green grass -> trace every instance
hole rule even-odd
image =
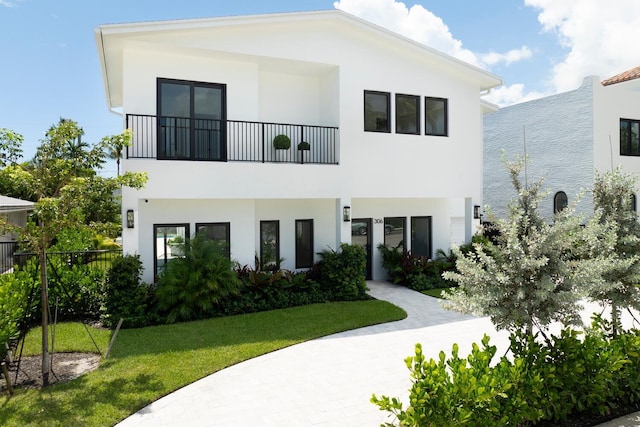
[[[108,359],[102,361],[98,369],[75,380],[41,390],[17,389],[13,396],[0,396],[0,426],[110,426],[159,398],[198,379],[234,364],[291,345],[329,334],[406,317],[406,312],[384,301],[370,300],[366,301],[318,304],[273,311],[205,320],[201,321],[120,331]],[[97,351],[81,325],[62,324],[57,327],[55,348],[61,351]],[[33,355],[39,351],[40,330],[32,330],[28,336],[25,346]],[[103,353],[110,338],[110,331],[91,331]]]
[[[437,298],[443,298],[442,296],[442,292],[447,290],[451,288],[434,288],[436,289],[431,289],[423,291],[420,292],[423,293],[423,294]]]

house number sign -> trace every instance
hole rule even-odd
[[[384,222],[383,219],[379,219],[377,218],[375,219],[374,220],[374,224],[382,224]]]

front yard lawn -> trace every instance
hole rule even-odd
[[[369,300],[364,301],[317,304],[272,311],[136,329],[126,329],[120,331],[108,359],[102,361],[98,369],[69,382],[55,385],[45,389],[17,389],[13,396],[4,395],[0,397],[0,426],[111,426],[150,403],[175,390],[226,367],[263,354],[301,342],[338,332],[405,318],[406,314],[403,310],[384,301]],[[61,324],[56,327],[56,351],[74,351],[87,352],[98,351],[79,324]],[[40,331],[35,329],[29,333],[25,347],[32,355],[39,351]],[[110,338],[110,330],[91,331],[104,353]]]

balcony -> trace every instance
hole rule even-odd
[[[225,120],[200,119],[160,116],[126,114],[126,126],[133,131],[132,143],[125,156],[129,159],[137,158],[167,160],[224,161],[324,164],[338,164],[338,127]],[[291,140],[291,147],[287,150],[276,150],[271,142],[279,134],[287,135]],[[309,144],[309,150],[298,150],[298,144],[304,141]]]

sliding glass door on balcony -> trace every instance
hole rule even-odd
[[[219,84],[194,82],[166,79],[158,79],[158,146],[157,151],[159,159],[211,160],[226,161],[226,106],[225,85]]]

